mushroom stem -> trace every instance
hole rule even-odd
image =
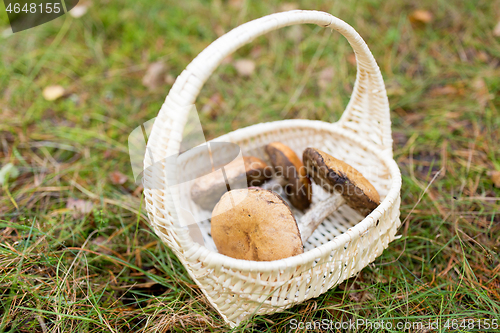
[[[314,205],[307,213],[303,215],[298,224],[301,236],[302,242],[305,243],[319,225],[330,215],[334,212],[342,205],[346,202],[344,198],[339,194],[335,194],[324,200]]]
[[[305,148],[303,155],[303,160],[309,176],[313,179],[316,184],[321,186],[325,190],[331,193],[337,192],[338,194],[319,203],[303,216],[300,222],[301,239],[305,242],[324,219],[344,203],[362,215],[366,216],[372,212],[380,203],[380,197],[377,191],[369,181],[358,171],[348,164],[324,152],[314,148]]]

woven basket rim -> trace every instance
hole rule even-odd
[[[184,253],[185,257],[189,260],[192,255],[201,261],[206,262],[209,267],[220,269],[222,265],[225,269],[234,269],[240,271],[255,271],[264,272],[280,270],[290,267],[295,267],[315,260],[323,255],[324,253],[333,251],[338,247],[358,238],[362,235],[380,219],[385,211],[387,211],[399,194],[402,182],[399,168],[391,155],[386,154],[374,144],[366,140],[354,136],[352,132],[337,125],[337,123],[328,123],[316,120],[298,119],[289,119],[265,123],[261,123],[242,128],[225,134],[213,140],[217,140],[222,139],[232,133],[239,132],[240,135],[247,132],[253,136],[258,132],[266,132],[265,127],[271,125],[275,129],[282,127],[290,127],[291,123],[298,122],[295,126],[330,131],[348,138],[361,147],[376,154],[381,161],[388,167],[391,178],[391,185],[389,191],[378,207],[362,220],[355,225],[333,239],[317,247],[298,255],[282,259],[271,261],[253,261],[233,258],[214,251],[193,241],[192,248]],[[256,127],[263,127],[257,131]]]

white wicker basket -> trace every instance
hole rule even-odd
[[[252,155],[267,160],[263,150],[265,144],[278,140],[288,145],[301,156],[304,149],[310,146],[323,150],[351,164],[368,178],[380,193],[382,202],[371,214],[364,219],[345,204],[319,227],[305,244],[305,252],[300,255],[270,262],[258,262],[234,259],[218,253],[212,243],[202,246],[193,241],[187,228],[179,226],[174,200],[178,193],[167,190],[170,175],[164,171],[168,162],[159,165],[161,176],[147,169],[152,163],[146,155],[144,177],[146,205],[151,225],[162,240],[173,250],[209,301],[232,328],[254,314],[266,314],[278,312],[321,294],[357,273],[381,254],[393,239],[400,224],[399,216],[401,177],[398,167],[392,156],[392,142],[388,101],[382,77],[375,60],[364,41],[354,29],[343,21],[324,12],[296,10],[274,14],[243,24],[216,40],[195,58],[180,75],[171,89],[155,121],[147,148],[152,151],[156,161],[179,152],[181,139],[187,116],[186,107],[193,104],[202,86],[222,60],[241,46],[270,31],[295,24],[310,23],[332,28],[344,35],[354,50],[357,61],[357,75],[351,99],[341,119],[334,124],[308,120],[287,120],[258,124],[229,133],[217,139],[238,144],[244,155]],[[314,186],[314,202],[322,190]],[[203,232],[209,237],[209,221]]]

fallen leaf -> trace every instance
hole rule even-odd
[[[226,56],[226,57],[222,59],[221,64],[224,65],[231,64],[233,62],[233,58],[232,55],[230,55]]]
[[[321,89],[325,89],[332,81],[335,73],[335,69],[332,67],[326,67],[319,73],[318,80],[318,85]]]
[[[433,97],[447,95],[452,95],[457,94],[458,90],[458,89],[453,86],[449,85],[445,85],[445,86],[433,88],[430,92],[430,96]]]
[[[493,30],[493,35],[497,37],[500,37],[500,22],[498,22],[495,26]]]
[[[112,183],[116,185],[120,185],[125,183],[128,179],[128,177],[122,173],[118,171],[114,171],[109,174],[109,177]]]
[[[353,85],[349,82],[345,82],[343,86],[344,90],[349,94],[351,94],[353,91]]]
[[[156,38],[155,43],[155,49],[159,51],[164,49],[165,41],[165,39],[164,38],[160,36],[161,37]]]
[[[411,23],[418,24],[426,24],[432,21],[433,17],[432,13],[426,10],[422,10],[420,9],[414,11],[409,15],[409,19]]]
[[[475,96],[481,106],[484,107],[490,99],[489,91],[488,90],[487,86],[483,78],[478,77],[472,81],[472,87],[475,91]]]
[[[144,76],[142,80],[143,85],[147,87],[151,91],[155,90],[164,84],[165,80],[165,74],[167,69],[165,64],[162,62],[154,62],[149,65]]]
[[[255,70],[256,66],[254,61],[250,59],[240,59],[236,61],[235,60],[234,66],[238,74],[241,76],[247,77],[253,74]]]
[[[3,229],[1,233],[3,237],[7,237],[11,235],[15,230],[17,235],[17,230],[15,228],[9,227],[5,227],[7,228]],[[13,237],[17,237],[15,236],[13,235]]]
[[[169,74],[167,74],[165,78],[165,83],[169,84],[167,85],[172,85],[174,84],[176,79],[173,75]]]
[[[250,52],[250,56],[255,59],[255,58],[259,58],[262,54],[263,53],[263,49],[262,46],[258,45],[255,45]]]
[[[495,187],[500,188],[500,171],[493,171],[491,174],[491,179],[495,186]]]
[[[288,11],[295,10],[299,9],[299,5],[296,3],[284,3],[280,6],[280,10],[283,11]]]
[[[225,30],[224,29],[221,25],[217,24],[216,24],[213,29],[217,36],[219,37],[225,34]]]
[[[126,9],[124,8],[119,11],[119,18],[121,22],[126,22],[132,20],[136,17],[137,14],[138,13],[131,8]]]
[[[7,163],[7,164],[3,166],[0,170],[0,185],[3,185],[7,183],[9,179],[14,179],[18,177],[19,175],[19,170],[11,163]]]
[[[107,239],[107,238],[103,236],[99,236],[97,237],[91,242],[97,245],[102,245],[106,243]]]
[[[292,41],[297,44],[303,39],[303,27],[300,25],[294,25],[287,30],[285,35],[287,39]]]
[[[4,90],[3,95],[3,97],[6,102],[9,102],[12,95],[12,92],[15,90],[10,87],[8,87]]]
[[[143,186],[144,185],[140,185],[133,191],[132,195],[138,197],[136,196],[140,196],[140,195],[144,189]]]
[[[93,207],[93,203],[90,201],[85,201],[87,200],[69,198],[67,202],[66,207],[67,208],[74,211],[73,217],[80,217],[92,211]]]
[[[477,54],[477,58],[483,62],[488,62],[489,58],[488,54],[484,51],[479,51]]]
[[[44,98],[48,101],[53,101],[65,95],[65,90],[62,86],[58,85],[51,85],[53,86],[48,86],[43,90],[42,94]]]
[[[103,156],[106,160],[107,159],[114,156],[115,155],[113,151],[114,150],[106,149],[103,154]]]
[[[475,91],[483,91],[487,89],[486,84],[484,80],[484,79],[479,77],[479,78],[474,79],[472,82],[472,87],[473,87]]]
[[[69,13],[72,17],[77,18],[79,18],[86,14],[88,9],[88,4],[84,3],[82,4],[78,4],[69,11]]]
[[[245,0],[229,0],[229,6],[235,8],[235,9],[239,9],[242,8],[245,2]]]
[[[355,53],[351,53],[347,56],[347,60],[350,64],[355,65],[357,64],[356,56]]]
[[[112,254],[112,251],[107,247],[105,245],[107,241],[107,238],[103,236],[99,236],[95,238],[91,243],[95,245],[100,249],[96,252],[98,252],[110,255]]]
[[[397,85],[393,86],[389,86],[386,88],[386,92],[388,96],[402,96],[406,94],[406,92],[401,86]]]
[[[201,110],[202,115],[203,114],[209,114],[212,119],[215,119],[217,116],[217,111],[221,108],[223,103],[223,99],[222,95],[218,92],[217,92],[210,97],[206,104],[204,104]]]

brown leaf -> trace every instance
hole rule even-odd
[[[481,106],[483,107],[486,105],[490,98],[489,92],[486,84],[483,78],[479,77],[472,81],[472,88],[476,91],[475,96]]]
[[[95,238],[91,243],[95,245],[100,249],[96,252],[98,252],[110,255],[112,254],[112,251],[107,247],[105,245],[107,241],[107,238],[103,236],[99,236]]]
[[[245,0],[229,0],[228,4],[229,4],[230,7],[237,9],[241,9],[243,6],[245,2]]]
[[[222,59],[221,64],[221,65],[225,65],[230,64],[233,62],[233,58],[232,55],[230,55],[226,56],[226,57]]]
[[[175,81],[176,80],[174,76],[170,74],[167,74],[165,78],[165,82],[169,85],[173,85]]]
[[[10,236],[13,231],[18,231],[14,228],[10,227],[6,227],[1,233],[2,234],[2,238],[4,238],[5,236],[5,238]],[[17,236],[12,236],[15,237]]]
[[[288,11],[295,10],[299,9],[299,5],[296,3],[284,3],[280,6],[280,10],[283,11]]]
[[[216,119],[218,111],[222,106],[223,102],[224,103],[222,95],[218,92],[217,92],[210,97],[206,104],[202,106],[201,113],[204,114],[208,114],[210,115],[212,119]]]
[[[53,86],[48,86],[43,90],[42,94],[44,98],[48,101],[53,101],[65,95],[65,90],[62,86],[58,85],[51,85]]]
[[[318,86],[322,89],[324,89],[328,87],[328,86],[332,81],[335,73],[335,69],[332,66],[324,68],[319,74],[318,79]]]
[[[402,96],[406,94],[406,92],[399,82],[398,82],[394,80],[388,80],[386,85],[386,89],[387,95],[392,96]]]
[[[388,87],[386,90],[387,95],[390,96],[402,96],[406,94],[406,91],[400,86],[395,86],[393,87]]]
[[[409,19],[411,23],[416,24],[426,24],[432,21],[433,17],[432,13],[426,10],[419,9],[414,11],[409,15]]]
[[[474,79],[474,81],[472,81],[472,86],[475,91],[483,91],[487,89],[486,84],[484,80],[485,79],[479,78]]]
[[[144,185],[140,185],[133,191],[132,195],[138,197],[136,196],[140,196],[140,195],[144,189],[143,186]]]
[[[477,58],[483,62],[488,62],[489,58],[488,54],[484,51],[483,52],[482,50],[477,53]]]
[[[165,80],[165,74],[167,69],[165,64],[162,62],[154,62],[149,65],[144,76],[142,80],[143,85],[147,87],[151,91],[155,90],[164,84]]]
[[[255,45],[250,52],[250,56],[255,59],[255,58],[259,58],[262,54],[263,53],[263,49],[262,46],[258,45]]]
[[[493,35],[497,37],[500,37],[500,22],[498,22],[495,26],[493,30]]]
[[[347,60],[350,64],[355,65],[357,64],[356,57],[355,53],[351,53],[347,56]]]
[[[109,149],[106,149],[103,154],[103,156],[106,160],[107,159],[114,156],[115,155],[113,150]]]
[[[93,202],[80,199],[77,199],[69,198],[67,202],[66,207],[67,208],[74,211],[73,217],[79,217],[83,216],[92,211],[93,207]]]
[[[457,94],[458,90],[458,89],[453,86],[449,85],[447,85],[445,86],[433,88],[430,92],[430,96],[433,97],[447,95],[452,95]]]
[[[118,171],[114,171],[109,174],[109,177],[112,183],[116,185],[120,185],[125,183],[128,179],[128,177],[122,173]]]
[[[303,38],[303,27],[300,25],[294,25],[288,29],[285,34],[287,39],[292,41],[296,44],[298,44]]]
[[[353,91],[353,85],[349,82],[345,82],[343,86],[344,90],[349,94],[351,94]]]
[[[491,173],[491,179],[495,186],[495,187],[500,188],[500,171],[494,171],[492,172]]]
[[[216,34],[219,38],[220,37],[225,34],[225,29],[219,24],[217,24],[213,26],[213,30]]]
[[[254,61],[250,59],[238,59],[234,64],[234,66],[239,75],[242,76],[247,77],[253,74],[256,66]]]

